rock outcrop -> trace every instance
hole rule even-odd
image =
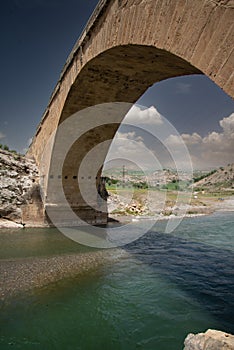
[[[202,188],[208,191],[234,191],[234,163],[232,164],[228,164],[228,165],[224,167],[220,167],[217,171],[213,171],[210,175],[205,177],[199,181],[194,183],[193,187],[196,189],[197,188]]]
[[[37,167],[33,160],[28,159],[21,155],[3,150],[0,150],[0,218],[10,220],[17,223],[24,223],[24,217],[27,212],[29,207],[36,204],[37,208],[41,209],[41,202],[39,182],[39,176]]]
[[[234,348],[234,336],[230,334],[220,331],[209,329],[204,333],[193,334],[191,332],[186,338],[184,344],[185,345],[184,350],[233,350]]]
[[[131,215],[147,215],[149,214],[149,210],[147,206],[146,200],[138,200],[130,198],[129,198],[128,194],[127,196],[122,196],[117,194],[109,193],[109,196],[107,200],[108,206],[108,211],[110,214]]]

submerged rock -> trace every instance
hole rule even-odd
[[[185,345],[184,350],[233,350],[234,348],[234,336],[230,334],[221,331],[209,329],[204,333],[193,334],[191,332],[186,338],[184,344]]]

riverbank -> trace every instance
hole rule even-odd
[[[35,224],[31,223],[26,225],[25,224],[16,222],[9,219],[0,218],[0,229],[6,228],[13,229],[17,228],[20,229],[27,227],[34,228],[45,228],[50,226],[46,224],[43,225],[41,224]]]
[[[164,211],[164,213],[160,213],[158,212],[149,214],[142,212],[141,215],[136,215],[130,214],[124,211],[117,213],[114,212],[110,214],[110,218],[120,222],[125,223],[133,221],[146,220],[144,219],[151,220],[165,220],[185,218],[190,218],[202,216],[206,215],[210,215],[218,211],[223,212],[234,211],[234,197],[220,198],[218,199],[214,197],[202,198],[202,205],[181,205],[176,207],[175,210],[171,207],[167,207]]]
[[[165,220],[178,218],[189,217],[196,217],[204,215],[209,215],[217,211],[224,211],[222,212],[230,211],[234,211],[234,197],[220,198],[218,199],[214,197],[202,199],[202,205],[186,205],[178,206],[173,212],[173,208],[166,208],[164,214],[154,213],[149,214],[142,212],[142,214],[138,215],[124,211],[117,213],[113,212],[109,214],[110,220],[112,223],[118,221],[116,222],[124,223],[141,220],[147,219],[154,220]],[[25,227],[25,225],[12,221],[12,220],[0,218],[0,229],[5,228],[17,228],[21,229]],[[31,224],[26,227],[49,227],[45,224],[44,226],[35,224]],[[179,213],[182,211],[182,214]]]

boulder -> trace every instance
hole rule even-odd
[[[184,350],[234,350],[234,336],[230,334],[221,331],[209,329],[204,333],[192,334],[193,333],[188,334],[184,342],[185,348],[184,346]]]

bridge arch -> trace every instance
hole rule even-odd
[[[230,95],[234,97],[234,67],[233,48],[234,4],[233,0],[101,0],[98,5],[79,40],[76,44],[67,61],[29,150],[28,155],[33,156],[39,165],[48,139],[61,123],[74,113],[87,107],[106,102],[127,102],[134,103],[154,83],[172,77],[191,74],[205,74]],[[76,143],[72,148],[63,169],[64,173],[75,172],[70,168],[79,153],[78,163],[85,155],[89,148],[94,147],[96,143],[113,137],[119,124],[113,124],[107,129],[99,130],[96,137],[88,135],[82,140],[82,144],[89,147],[81,147],[81,143]],[[65,185],[69,195],[75,190],[68,180]],[[49,165],[45,171],[49,173]],[[51,163],[50,169],[54,167]]]

